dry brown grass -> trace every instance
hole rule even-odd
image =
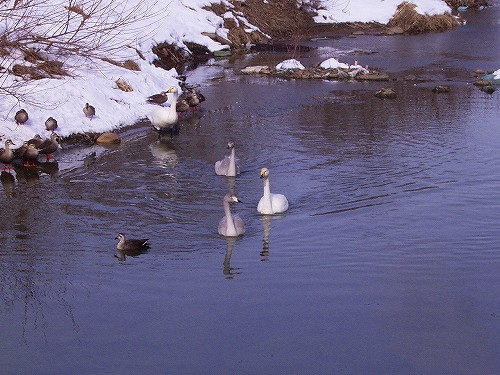
[[[22,51],[24,56],[24,59],[29,62],[34,63],[36,63],[40,61],[44,61],[45,60],[38,51],[35,50],[31,48]]]
[[[46,74],[44,74],[39,71],[36,66],[28,66],[17,64],[15,64],[11,69],[12,74],[13,74],[24,79],[25,80],[36,80],[46,78],[49,76]]]
[[[126,92],[132,92],[133,90],[132,86],[127,82],[124,80],[120,78],[115,81],[115,82],[118,88],[123,91]]]
[[[210,11],[214,13],[219,16],[220,16],[227,12],[228,10],[227,6],[223,3],[212,3],[208,6],[203,7],[203,9]]]
[[[406,33],[414,34],[426,32],[436,32],[449,31],[456,27],[459,24],[456,18],[450,14],[434,15],[431,16],[419,14],[415,9],[416,5],[405,1],[399,5],[395,13],[387,25],[390,27],[401,27],[404,31]]]
[[[122,65],[124,68],[130,70],[135,71],[139,71],[141,70],[139,66],[135,61],[131,60],[126,60]]]
[[[67,76],[69,75],[67,71],[63,68],[63,63],[58,61],[52,61],[48,60],[41,63],[37,64],[37,69],[41,70],[47,73],[51,76],[56,76],[54,75],[63,76]]]
[[[15,75],[21,77],[25,80],[36,80],[46,78],[55,78],[55,76],[69,76],[68,72],[63,68],[63,63],[56,61],[52,61],[48,60],[39,63],[35,65],[24,65],[16,64],[12,67],[11,72]]]
[[[139,71],[141,70],[138,64],[132,60],[127,60],[123,63],[112,59],[110,58],[102,58],[101,60],[109,63],[113,65],[134,71]]]

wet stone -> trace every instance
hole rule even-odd
[[[122,141],[121,140],[118,134],[111,132],[106,132],[102,134],[97,138],[97,143],[104,144],[118,144]]]
[[[381,89],[375,93],[375,96],[381,99],[395,99],[397,96],[395,91],[391,88],[383,88]]]
[[[439,85],[432,88],[432,92],[437,93],[449,93],[450,91],[450,87],[448,86]]]
[[[474,82],[474,85],[480,87],[490,86],[491,84],[491,82],[487,80],[478,80]]]

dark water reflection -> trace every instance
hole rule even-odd
[[[399,98],[383,101],[372,96],[383,84],[284,81],[236,76],[224,64],[206,69],[215,77],[202,86],[207,101],[202,111],[185,119],[179,137],[160,139],[144,123],[126,131],[120,148],[85,150],[82,155],[60,152],[58,174],[42,173],[13,181],[2,174],[2,219],[0,223],[0,315],[3,323],[0,356],[3,373],[142,373],[209,374],[213,373],[424,374],[490,374],[499,372],[500,322],[499,271],[500,133],[498,127],[499,95],[488,95],[460,79],[451,82],[451,93],[439,96],[431,92],[432,83],[391,82]],[[217,234],[217,223],[223,215],[222,196],[232,190],[245,202],[233,208],[244,218],[248,232],[239,239],[224,239]],[[290,211],[277,217],[261,217],[255,210],[263,189],[258,171],[265,166],[271,170],[271,191],[284,193],[290,201]],[[212,165],[225,154],[227,141],[233,138],[244,172],[235,179],[216,176]],[[151,240],[149,252],[116,260],[116,233]],[[470,57],[463,62],[459,78],[469,74]]]

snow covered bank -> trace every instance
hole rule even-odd
[[[59,124],[58,133],[63,137],[82,132],[103,132],[132,124],[138,119],[147,117],[153,110],[152,105],[144,103],[146,97],[178,84],[175,70],[165,71],[150,64],[156,58],[151,49],[156,44],[165,42],[185,47],[187,42],[193,42],[206,47],[212,52],[227,47],[207,36],[214,35],[228,39],[230,30],[225,26],[229,23],[240,25],[248,34],[257,30],[229,0],[221,0],[223,14],[217,15],[206,8],[215,6],[210,0],[173,0],[168,2],[132,0],[127,2],[126,10],[145,9],[143,13],[130,15],[129,22],[125,22],[122,29],[113,30],[100,51],[95,51],[96,56],[111,58],[120,61],[131,59],[140,66],[140,71],[133,71],[93,58],[66,57],[63,62],[71,66],[69,77],[51,78],[28,81],[7,72],[16,64],[27,66],[31,64],[19,53],[3,59],[2,65],[8,70],[0,71],[2,88],[18,85],[17,96],[3,94],[0,103],[0,127],[1,147],[5,138],[11,138],[17,145],[36,134],[46,134],[44,124],[49,115],[56,118]],[[394,13],[400,0],[365,0],[325,1],[320,2],[325,9],[320,11],[316,22],[387,22]],[[2,5],[11,7],[8,14],[5,10],[0,10],[0,15],[10,14],[0,18],[0,34],[8,33],[8,38],[16,38],[15,27],[23,18],[23,10],[15,8],[17,1],[11,0]],[[46,0],[43,7],[35,11],[47,21],[44,25],[49,33],[58,33],[57,20],[51,21],[50,16],[60,13],[67,3],[60,0]],[[450,11],[442,0],[413,0],[419,12],[431,14]],[[101,6],[105,7],[98,22],[110,22],[119,16],[108,9],[118,9],[111,0],[101,0]],[[29,112],[29,121],[24,125],[15,126],[14,113],[23,107]],[[91,121],[84,116],[82,109],[87,102],[96,107],[96,117]],[[134,89],[130,92],[121,91],[116,84],[117,78],[125,81]],[[70,26],[77,27],[81,14],[73,12]],[[53,60],[62,58],[40,47],[47,57]],[[83,0],[80,11],[84,12],[92,0]],[[306,0],[298,3],[303,6],[312,5],[311,1]],[[262,7],[272,2],[264,1]],[[282,4],[275,1],[275,6]]]
[[[324,0],[320,2],[324,8],[318,11],[318,15],[313,19],[319,23],[365,22],[375,22],[387,24],[396,11],[398,6],[403,0],[348,0],[332,1]],[[424,15],[439,15],[447,12],[451,12],[451,8],[442,0],[412,0],[410,2],[416,5],[417,12]]]

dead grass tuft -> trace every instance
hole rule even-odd
[[[21,77],[25,80],[36,80],[46,78],[48,78],[48,76],[39,71],[36,66],[28,66],[17,64],[15,64],[11,69],[12,74]]]
[[[139,71],[141,70],[138,64],[132,60],[127,60],[123,63],[109,58],[101,58],[101,60],[109,63],[113,65],[134,71]]]
[[[133,90],[132,86],[127,82],[124,80],[120,78],[115,81],[115,82],[118,88],[123,91],[126,92],[132,92]]]
[[[50,61],[45,61],[36,65],[37,69],[41,70],[47,73],[51,76],[59,75],[60,76],[67,76],[69,75],[67,71],[63,68],[63,63],[58,61],[52,61],[48,60]]]
[[[220,16],[227,12],[228,11],[228,7],[223,3],[212,3],[209,5],[202,8],[209,11],[210,11],[214,13],[219,16]]]
[[[16,64],[12,67],[11,72],[15,75],[21,77],[25,80],[29,80],[31,79],[36,80],[46,78],[50,78],[56,76],[69,76],[68,72],[63,68],[63,63],[56,61],[52,61],[44,61],[35,65],[24,65]]]
[[[130,70],[135,71],[139,71],[141,70],[139,66],[135,61],[131,60],[126,60],[122,65],[124,68]]]
[[[433,16],[419,14],[415,9],[416,5],[405,1],[399,5],[395,13],[387,25],[390,27],[401,27],[405,33],[414,34],[426,32],[436,32],[449,31],[456,27],[459,24],[456,18],[450,14],[436,15],[431,15]]]
[[[30,48],[30,49],[22,51],[24,56],[24,59],[29,62],[32,63],[36,63],[40,61],[44,61],[45,60],[39,52],[35,50]]]

